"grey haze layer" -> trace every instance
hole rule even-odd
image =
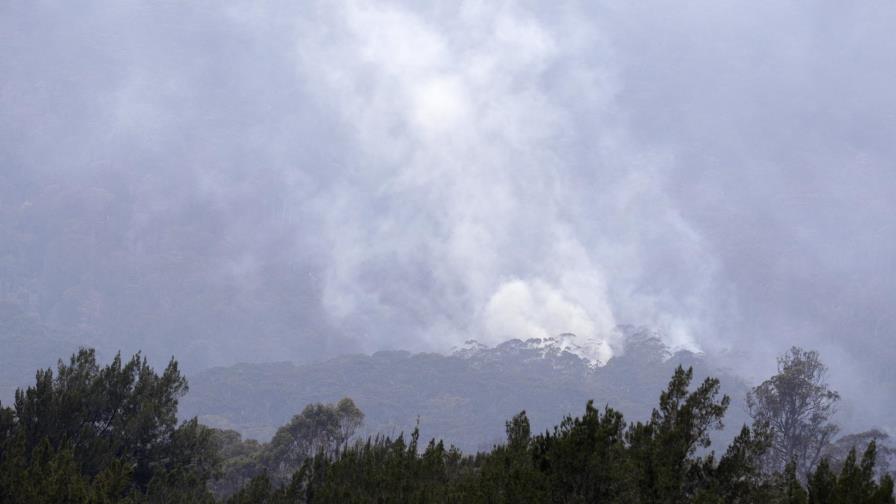
[[[772,373],[775,355],[794,343],[818,349],[831,367],[833,384],[848,398],[861,399],[861,419],[880,425],[892,418],[896,277],[895,178],[896,96],[890,88],[896,79],[896,5],[885,2],[591,2],[542,2],[320,2],[62,3],[9,1],[0,5],[0,286],[5,329],[0,367],[55,360],[42,341],[97,345],[106,355],[143,349],[158,363],[173,354],[191,370],[243,361],[316,360],[347,352],[387,349],[445,350],[473,336],[488,343],[573,332],[583,338],[594,358],[605,362],[625,349],[613,327],[623,322],[656,326],[673,348],[705,351],[753,379]]]

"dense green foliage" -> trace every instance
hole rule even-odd
[[[209,501],[212,495],[205,490],[205,482],[214,476],[219,457],[212,443],[211,431],[194,420],[177,425],[177,401],[188,387],[174,360],[158,375],[139,354],[125,363],[118,355],[107,367],[99,368],[93,350],[81,350],[66,364],[60,362],[56,373],[48,369],[37,372],[35,385],[16,392],[12,408],[0,408],[0,502],[20,503],[35,502],[136,502]]]
[[[719,428],[731,401],[714,377],[695,384],[693,370],[678,366],[647,421],[627,422],[622,414],[609,406],[599,409],[589,400],[581,417],[567,416],[554,428],[535,434],[525,411],[505,422],[505,441],[472,456],[436,440],[421,445],[418,428],[410,436],[353,438],[365,415],[347,398],[335,404],[311,404],[284,426],[269,444],[243,440],[237,432],[206,428],[194,420],[176,424],[177,403],[187,386],[174,361],[159,375],[138,355],[124,363],[118,356],[107,367],[98,367],[93,351],[81,349],[68,364],[59,363],[57,372],[38,371],[35,385],[17,393],[14,406],[0,409],[0,502],[20,503],[45,502],[100,503],[122,502],[335,503],[351,502],[624,503],[681,503],[894,504],[893,479],[877,470],[879,432],[864,433],[829,447],[855,441],[843,460],[824,458],[802,477],[795,457],[780,470],[769,471],[766,462],[776,434],[764,422],[744,427],[720,457],[712,450],[711,433]],[[861,456],[857,448],[867,440]]]

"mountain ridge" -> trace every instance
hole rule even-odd
[[[182,418],[196,417],[211,426],[236,430],[246,437],[266,441],[283,424],[307,404],[315,402],[332,402],[344,396],[352,397],[366,415],[364,434],[409,432],[419,422],[423,437],[438,437],[468,452],[487,447],[502,438],[505,420],[525,409],[537,431],[558,423],[564,413],[578,414],[588,400],[621,410],[630,421],[647,418],[677,364],[695,367],[695,381],[711,375],[722,379],[722,390],[733,398],[723,438],[729,436],[746,419],[741,404],[747,386],[737,378],[714,367],[703,356],[687,351],[673,352],[651,332],[634,331],[624,351],[601,365],[574,352],[567,335],[544,339],[512,339],[490,346],[473,341],[446,354],[396,351],[344,355],[316,363],[299,365],[286,362],[236,365],[209,369],[190,377],[190,391],[181,404]]]

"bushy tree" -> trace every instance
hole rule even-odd
[[[456,459],[447,461],[445,466],[454,472],[446,475],[455,482],[454,494],[463,495],[472,500],[478,499],[493,502],[546,502],[547,475],[536,467],[537,462],[533,456],[533,439],[530,423],[524,410],[506,422],[506,443],[497,445],[487,454],[480,454],[474,458],[466,460],[460,458],[458,452]],[[476,471],[477,478],[461,477],[464,471]]]
[[[767,432],[761,429],[752,429],[745,425],[731,443],[715,467],[710,459],[704,466],[708,474],[706,485],[697,492],[699,502],[722,502],[730,504],[762,502],[772,493],[762,469],[762,461],[769,444],[769,437]]]
[[[536,437],[533,442],[532,456],[538,469],[546,480],[546,492],[553,501],[582,502],[613,502],[620,501],[630,494],[631,483],[626,476],[626,423],[621,413],[609,408],[599,412],[590,400],[586,405],[585,412],[581,417],[568,416],[552,431]]]
[[[332,457],[342,448],[363,420],[363,413],[356,407],[351,399],[345,398],[336,405],[317,403],[306,406],[300,414],[296,415],[284,426],[279,429],[271,442],[262,455],[265,466],[275,475],[281,475],[286,478],[307,458],[319,454]]]
[[[837,479],[836,475],[831,469],[827,459],[822,459],[816,468],[814,472],[808,479],[808,500],[810,504],[826,504],[834,502],[834,494],[837,483]]]
[[[238,433],[231,431],[216,431],[215,440],[222,452],[223,460],[223,476],[212,483],[216,495],[224,497],[230,495],[243,485],[255,478],[264,475],[275,487],[289,482],[296,470],[300,468],[305,460],[319,454],[329,458],[334,457],[347,448],[349,441],[363,422],[364,414],[350,398],[344,398],[335,404],[316,403],[308,405],[285,425],[279,428],[270,443],[260,444],[253,441],[242,441]]]
[[[260,460],[262,452],[265,446],[254,440],[243,440],[239,432],[231,430],[212,429],[212,435],[213,441],[222,462],[219,477],[210,482],[210,487],[215,496],[230,496],[245,486],[255,477],[265,472],[265,468]]]
[[[55,374],[49,369],[37,372],[35,385],[16,392],[14,406],[0,410],[0,502],[41,502],[29,500],[31,494],[44,495],[52,491],[64,501],[109,500],[149,498],[154,495],[189,496],[194,501],[211,498],[205,489],[206,482],[214,475],[218,460],[211,444],[210,432],[194,420],[179,426],[176,417],[178,399],[186,392],[187,384],[173,358],[162,374],[157,374],[139,353],[125,363],[118,354],[109,365],[100,368],[93,349],[82,349],[66,364],[60,361]]]
[[[635,487],[639,502],[652,503],[668,503],[685,502],[693,498],[706,483],[707,468],[712,461],[711,457],[702,460],[694,457],[696,449],[710,447],[709,431],[722,427],[722,419],[731,400],[726,396],[718,398],[719,386],[718,379],[708,378],[693,392],[689,392],[689,386],[693,376],[693,369],[685,370],[679,366],[673,376],[666,391],[661,394],[659,408],[654,410],[649,422],[635,424],[628,434],[631,453],[631,471],[637,479]]]

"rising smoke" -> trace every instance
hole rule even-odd
[[[894,199],[896,38],[891,36],[896,10],[891,4],[660,2],[573,2],[556,5],[520,2],[345,2],[93,4],[9,3],[0,8],[0,201],[5,239],[2,293],[42,320],[110,351],[143,348],[156,355],[175,355],[196,367],[246,360],[307,360],[345,352],[383,349],[445,350],[471,337],[488,342],[572,332],[592,342],[601,361],[625,349],[614,328],[623,322],[656,327],[673,347],[706,351],[754,378],[772,371],[775,355],[793,343],[820,349],[844,395],[864,389],[866,397],[895,383],[892,298],[896,297]],[[887,418],[885,405],[870,417]]]

